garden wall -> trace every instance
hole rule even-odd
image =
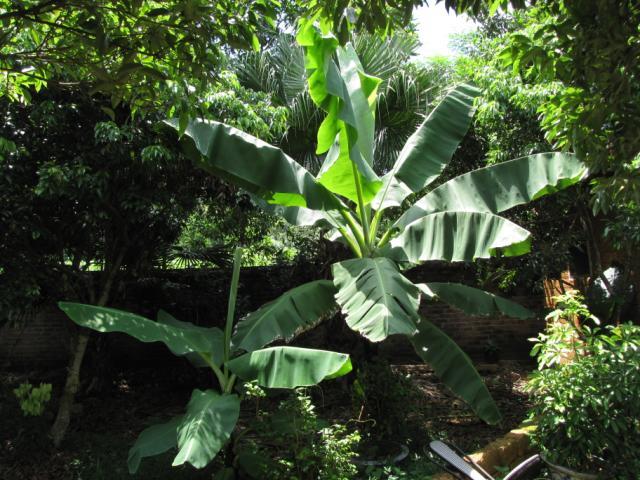
[[[226,309],[228,284],[230,272],[217,269],[161,271],[155,275],[127,282],[119,295],[124,301],[112,306],[130,310],[153,318],[158,308],[163,308],[179,318],[203,325],[223,325]],[[422,313],[447,333],[473,357],[480,359],[489,339],[499,347],[504,359],[527,359],[530,348],[527,338],[536,335],[544,324],[540,316],[525,321],[503,317],[469,317],[443,303],[424,305]],[[59,367],[66,363],[73,326],[53,304],[26,318],[20,325],[0,327],[0,365],[19,367]],[[240,314],[251,311],[295,285],[325,276],[329,272],[324,268],[313,265],[246,268],[242,270],[238,307]],[[167,355],[164,349],[157,345],[140,344],[123,335],[109,335],[108,349],[123,363],[139,363]],[[436,264],[411,269],[407,274],[413,281],[451,281],[473,284],[474,269],[466,265]],[[387,339],[378,350],[396,362],[409,362],[417,359],[407,341],[400,337]],[[534,295],[513,297],[517,301],[539,312],[544,305],[544,293]],[[335,338],[334,331],[320,333],[320,338]]]

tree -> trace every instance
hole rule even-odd
[[[556,87],[549,101],[541,106],[542,126],[549,141],[560,148],[572,148],[580,154],[598,179],[594,193],[594,211],[605,210],[619,198],[622,203],[631,200],[637,203],[640,198],[640,178],[637,174],[637,164],[640,151],[640,65],[637,60],[640,56],[640,37],[637,26],[640,22],[640,7],[636,2],[602,1],[588,0],[577,2],[558,0],[540,1],[522,16],[519,28],[506,36],[501,58],[514,72],[521,74],[525,82],[539,85],[549,81]]]
[[[256,33],[274,23],[277,3],[270,0],[205,2],[200,0],[172,0],[168,1],[138,0],[127,1],[91,0],[62,1],[42,0],[3,0],[0,4],[0,20],[4,29],[0,38],[0,70],[5,78],[0,83],[0,94],[15,100],[29,100],[33,93],[48,85],[66,86],[80,84],[85,88],[108,95],[103,104],[105,110],[110,113],[124,100],[134,112],[138,107],[158,106],[159,93],[173,92],[177,98],[185,97],[191,88],[203,93],[216,79],[224,49],[230,46],[245,48],[260,48]]]
[[[205,170],[240,185],[294,224],[323,224],[335,229],[336,237],[350,246],[354,258],[332,265],[333,292],[350,328],[376,343],[393,334],[407,334],[421,358],[430,363],[451,389],[471,404],[480,417],[489,422],[497,422],[501,415],[467,356],[448,337],[417,312],[421,298],[446,301],[471,314],[505,314],[524,318],[530,313],[515,303],[464,285],[435,283],[414,285],[401,272],[401,268],[432,260],[467,261],[499,255],[517,256],[530,251],[530,233],[497,214],[580,181],[587,170],[573,155],[548,153],[524,157],[459,176],[428,192],[428,187],[441,174],[470,125],[473,112],[473,101],[479,91],[464,84],[451,91],[410,137],[391,170],[382,179],[372,171],[376,93],[380,80],[365,73],[351,43],[342,48],[324,23],[303,22],[297,39],[305,49],[310,97],[327,113],[318,131],[318,153],[327,155],[316,178],[279,149],[224,124],[203,120],[190,121],[181,140],[184,150]],[[318,322],[317,316],[311,320],[303,313],[316,308],[315,299],[321,296],[307,283],[275,300],[263,314],[241,320],[237,330],[273,332],[286,339]],[[426,193],[384,230],[380,230],[382,213],[427,189]],[[239,345],[248,351],[252,348],[239,337]],[[180,131],[178,121],[168,123]],[[263,168],[254,168],[257,160]]]
[[[218,184],[198,174],[191,165],[153,125],[159,117],[132,118],[126,104],[120,104],[115,113],[121,125],[112,122],[100,108],[101,98],[90,98],[77,88],[50,88],[35,95],[29,105],[3,101],[3,126],[0,133],[4,150],[1,163],[0,198],[3,224],[9,227],[0,231],[0,284],[0,301],[3,313],[24,311],[29,305],[60,297],[103,305],[117,301],[120,281],[164,263],[190,215],[199,204],[235,204],[234,192],[222,192]],[[202,102],[211,114],[266,138],[283,130],[285,118],[283,110],[272,107],[265,96],[242,89],[230,74]],[[69,408],[79,384],[80,369],[89,337],[85,331],[79,331],[72,350],[71,363],[54,438],[59,444],[69,421]]]

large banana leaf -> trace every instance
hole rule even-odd
[[[195,389],[187,406],[187,410],[177,430],[179,451],[173,462],[173,466],[181,465],[187,462],[197,468],[203,468],[213,459],[228,440],[238,420],[240,407],[240,399],[234,394],[220,394],[212,390],[203,391]]]
[[[211,350],[207,352],[191,352],[184,355],[188,361],[198,368],[203,368],[209,366],[209,363],[213,363],[218,366],[222,363],[223,359],[224,343],[224,334],[221,329],[215,327],[211,327],[202,332],[211,343]],[[164,310],[160,309],[157,314],[157,322],[163,324],[184,329],[190,329],[194,328],[201,332],[201,328],[192,323],[180,321]],[[179,356],[181,355],[172,350],[174,354]]]
[[[480,91],[473,86],[462,84],[447,94],[443,100],[434,108],[426,119],[408,140],[401,151],[392,169],[383,178],[383,184],[372,204],[374,209],[383,209],[394,206],[399,206],[406,197],[412,193],[418,192],[435,180],[442,172],[452,157],[456,149],[464,137],[471,123],[474,111],[473,103]]]
[[[457,177],[443,184],[424,196],[402,215],[393,226],[401,228],[420,218],[431,213],[447,211],[465,211],[498,213],[568,187],[583,179],[588,173],[586,166],[573,154],[565,153],[542,153],[523,157],[473,171]]]
[[[415,284],[428,298],[440,300],[463,311],[469,315],[504,315],[515,318],[524,319],[533,317],[534,313],[523,307],[517,303],[485,291],[474,288],[461,284],[441,282],[432,282],[423,284]]]
[[[316,154],[320,154],[329,151],[318,175],[318,181],[332,191],[354,201],[358,201],[356,180],[362,188],[361,192],[366,204],[372,200],[382,183],[372,168],[375,123],[373,114],[375,106],[375,96],[380,80],[365,73],[351,44],[341,48],[332,34],[323,32],[322,26],[311,21],[302,22],[296,41],[305,49],[309,83],[309,91],[313,102],[325,111],[326,115],[318,130]],[[335,51],[337,63],[332,59]]]
[[[424,318],[420,318],[417,324],[419,331],[410,339],[417,353],[426,363],[430,364],[442,381],[457,395],[466,401],[481,419],[490,424],[498,423],[501,419],[501,415],[487,388],[467,355],[447,335]]]
[[[468,212],[453,211],[431,214],[418,219],[409,225],[383,249],[383,253],[398,262],[417,263],[433,260],[460,261],[474,261],[479,258],[501,255],[508,256],[518,256],[530,251],[530,233],[507,219],[490,213]]]
[[[267,303],[238,322],[236,332],[232,339],[233,347],[251,352],[278,339],[289,340],[299,332],[315,324],[325,315],[335,307],[334,295],[336,290],[332,282],[328,280],[318,280],[295,287],[273,301]]]
[[[334,284],[338,290],[336,299],[346,317],[347,324],[354,330],[360,333],[373,342],[384,340],[388,335],[395,334],[412,335],[416,329],[414,321],[419,305],[419,290],[401,274],[394,262],[385,257],[346,260],[332,266]]]
[[[178,416],[163,424],[154,425],[144,430],[138,437],[136,441],[129,451],[128,458],[128,468],[130,474],[134,474],[138,469],[142,458],[158,455],[168,450],[177,446],[177,430],[184,417]]]
[[[200,167],[211,173],[222,177],[271,203],[287,206],[305,207],[316,210],[329,210],[338,208],[339,203],[336,197],[324,187],[318,183],[310,173],[279,149],[248,134],[219,122],[197,119],[189,122],[182,140],[183,149]],[[167,124],[178,130],[179,126],[177,120],[167,120]]]
[[[352,368],[349,355],[345,354],[327,351],[294,347],[272,347],[247,353],[226,363],[229,370],[245,381],[252,381],[256,380],[259,385],[269,388],[292,388],[315,385],[326,379],[335,378],[349,373]]]
[[[163,342],[175,355],[183,355],[190,352],[211,352],[214,348],[213,340],[208,328],[194,326],[187,328],[181,328],[156,322],[138,315],[110,308],[67,302],[59,302],[59,306],[76,324],[101,332],[123,332],[143,342]]]

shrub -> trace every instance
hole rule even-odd
[[[23,383],[18,387],[12,391],[18,400],[24,416],[40,416],[44,411],[46,405],[51,398],[52,385],[48,383],[41,383],[39,387],[35,387],[29,383]]]
[[[582,327],[580,338],[582,345],[579,352],[570,363],[558,364],[535,372],[529,384],[533,395],[534,405],[529,415],[538,425],[534,435],[534,442],[551,462],[557,463],[582,471],[599,471],[607,478],[634,478],[640,467],[640,374],[640,327],[630,324],[624,324],[616,327],[610,326],[603,330]]]
[[[351,460],[355,456],[360,437],[357,432],[351,432],[343,425],[331,425],[318,416],[312,401],[305,389],[298,389],[286,399],[281,402],[276,411],[268,415],[263,412],[259,414],[260,422],[255,426],[264,440],[257,449],[261,457],[270,459],[268,469],[259,477],[268,480],[350,480],[356,475],[357,469]]]

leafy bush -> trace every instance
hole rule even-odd
[[[258,416],[260,420],[256,426],[260,436],[268,440],[257,447],[260,455],[271,460],[259,478],[267,480],[345,480],[354,478],[358,470],[351,460],[355,456],[360,437],[359,432],[349,432],[345,425],[331,425],[317,416],[313,402],[305,389],[298,389],[282,402],[275,413],[268,415],[261,411]]]
[[[640,469],[640,460],[637,453],[640,449],[640,342],[640,327],[629,323],[614,327],[610,326],[603,330],[582,327],[580,338],[582,345],[579,352],[570,363],[559,364],[535,372],[529,384],[533,394],[534,406],[529,415],[538,425],[534,435],[534,442],[550,461],[583,471],[602,471],[607,478],[633,478]],[[544,346],[538,349],[544,353]]]
[[[48,383],[41,383],[39,387],[35,387],[27,382],[21,384],[19,387],[13,390],[14,394],[20,403],[20,406],[25,416],[40,416],[44,411],[46,404],[50,401],[51,397],[52,385]]]

